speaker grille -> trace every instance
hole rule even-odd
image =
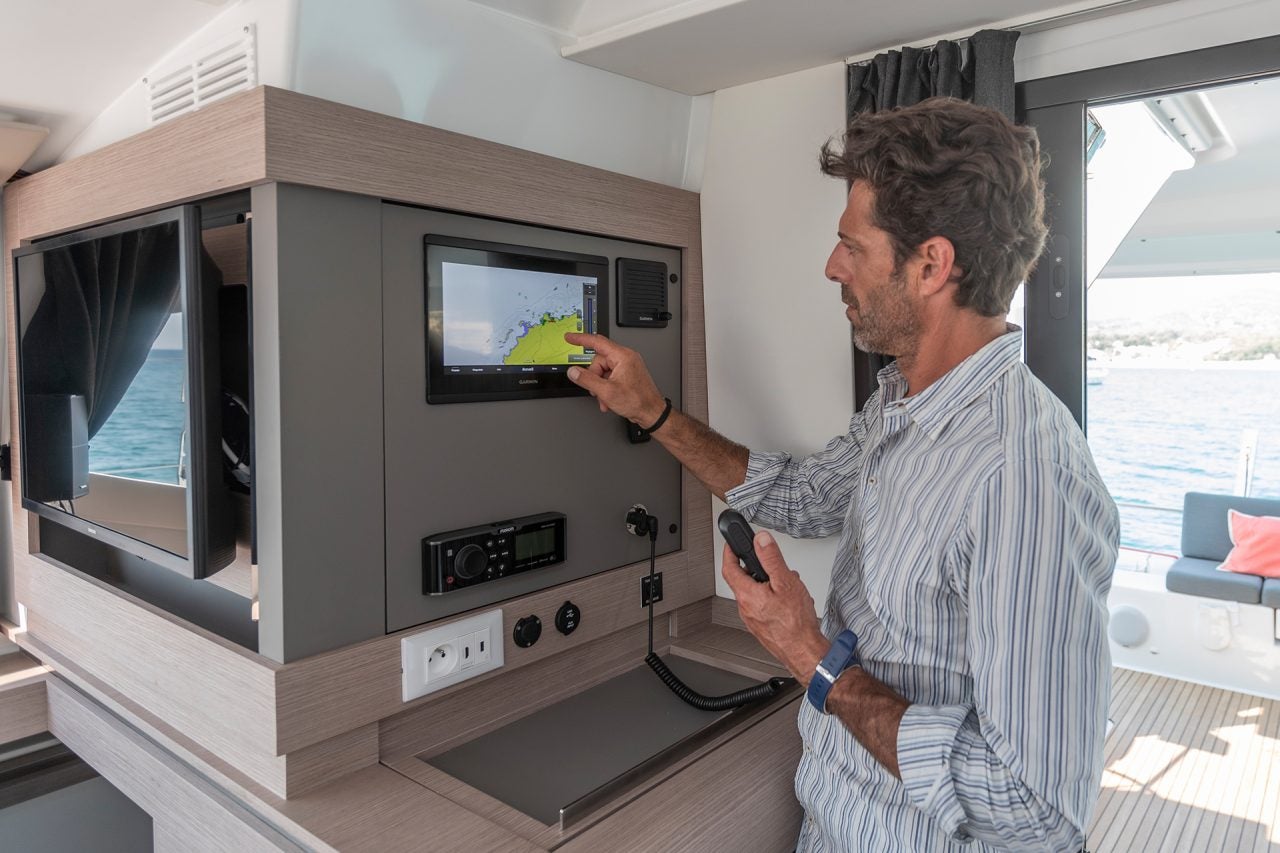
[[[634,259],[620,258],[617,263],[618,267],[617,283],[618,295],[618,326],[666,328],[669,318],[667,292],[667,267],[664,263]]]

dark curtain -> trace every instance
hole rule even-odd
[[[143,365],[156,338],[179,305],[180,248],[178,223],[171,222],[46,252],[44,256],[45,292],[21,341],[25,394],[79,394],[85,397],[90,438],[95,435],[111,415]]]
[[[968,39],[967,51],[957,42],[941,41],[929,49],[905,48],[880,54],[869,62],[850,65],[848,69],[846,119],[851,121],[857,114],[908,106],[933,96],[953,97],[998,109],[1011,119],[1015,117],[1013,58],[1019,33],[999,30],[982,30]],[[861,408],[877,385],[876,374],[890,361],[885,356],[864,353],[854,348],[855,406]]]

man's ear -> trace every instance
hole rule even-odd
[[[943,290],[956,277],[955,256],[954,246],[949,239],[939,236],[934,236],[920,244],[917,249],[917,256],[919,289],[921,297],[930,297]]]

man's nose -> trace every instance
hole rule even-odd
[[[830,280],[837,283],[843,283],[840,274],[840,269],[837,258],[840,246],[837,246],[830,254],[825,267],[824,272],[825,277]]]

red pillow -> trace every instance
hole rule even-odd
[[[1246,515],[1235,510],[1228,510],[1229,533],[1234,546],[1221,567],[1225,571],[1250,574],[1270,578],[1280,578],[1280,517]]]

